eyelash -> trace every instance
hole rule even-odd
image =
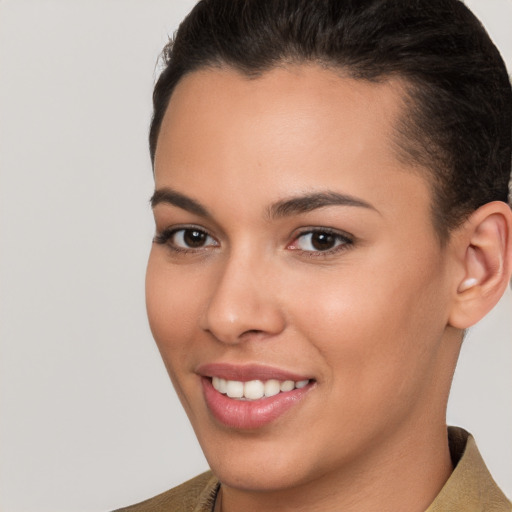
[[[173,252],[184,254],[193,253],[197,253],[210,247],[216,247],[219,245],[215,238],[202,228],[195,226],[183,226],[179,227],[164,229],[161,233],[157,233],[153,239],[154,244],[167,245]],[[327,228],[305,228],[303,231],[299,232],[287,246],[288,249],[295,244],[302,237],[309,235],[327,235],[333,237],[334,241],[337,245],[329,249],[323,250],[308,250],[292,247],[292,249],[301,255],[307,256],[312,258],[327,257],[349,249],[355,244],[354,237],[351,235]],[[184,235],[188,231],[195,231],[215,241],[215,244],[204,245],[196,248],[192,247],[188,248],[181,247],[169,241],[177,234],[182,231]]]
[[[205,230],[196,226],[183,226],[179,227],[164,229],[161,233],[157,233],[153,239],[154,244],[166,245],[173,251],[177,253],[187,254],[188,253],[197,253],[200,251],[212,246],[214,247],[218,246],[218,242]],[[174,243],[171,242],[172,238],[178,233],[183,231],[184,235],[187,231],[193,231],[202,234],[216,242],[214,245],[208,245],[195,248],[194,247],[186,248],[178,246]]]
[[[334,238],[334,242],[338,244],[329,249],[323,250],[306,250],[297,248],[295,250],[301,254],[312,258],[327,257],[348,250],[354,246],[355,241],[352,235],[328,228],[322,228],[306,228],[296,235],[291,244],[288,244],[288,247],[296,243],[297,240],[307,235],[328,235]]]

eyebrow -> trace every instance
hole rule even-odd
[[[281,218],[297,214],[306,213],[320,208],[332,206],[342,206],[359,207],[379,211],[369,203],[353,196],[329,191],[330,192],[313,193],[282,200],[275,203],[270,206],[267,211],[268,218],[272,219]],[[187,196],[168,187],[164,187],[155,191],[150,200],[151,207],[154,208],[158,205],[163,203],[172,205],[199,216],[207,218],[213,218],[207,209],[197,201]]]
[[[268,211],[268,215],[270,219],[284,217],[296,214],[306,213],[320,208],[332,206],[342,206],[359,207],[373,210],[378,213],[377,209],[369,203],[361,199],[348,195],[329,191],[329,192],[314,193],[283,200],[276,203],[271,206]]]
[[[168,187],[164,187],[155,191],[150,200],[151,207],[154,208],[159,204],[169,204],[177,207],[199,216],[208,218],[212,218],[207,209],[197,201],[187,196]]]

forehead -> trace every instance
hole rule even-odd
[[[157,186],[182,187],[188,191],[192,185],[197,194],[208,194],[213,183],[218,198],[226,191],[226,198],[235,203],[233,195],[278,199],[298,193],[329,189],[369,199],[388,200],[402,194],[411,195],[411,185],[424,200],[429,194],[425,182],[398,155],[395,126],[403,113],[404,86],[398,79],[377,83],[353,79],[317,65],[301,65],[273,69],[256,78],[249,78],[231,69],[204,69],[185,76],[175,89],[162,124],[155,157],[155,175]]]
[[[354,79],[316,64],[303,64],[272,69],[255,78],[250,78],[230,68],[203,69],[187,75],[179,82],[174,91],[161,127],[160,136],[166,137],[166,132],[177,129],[184,137],[193,135],[184,131],[192,126],[194,134],[199,135],[198,130],[204,132],[210,129],[218,136],[220,128],[227,135],[229,127],[236,127],[236,132],[241,136],[245,134],[256,136],[256,123],[264,121],[267,129],[274,128],[281,133],[284,128],[288,128],[288,139],[293,143],[293,134],[307,127],[311,138],[329,135],[335,125],[339,135],[348,138],[353,134],[359,137],[380,134],[387,145],[394,144],[396,123],[404,109],[403,99],[406,88],[400,79],[389,79],[383,82],[372,82]],[[239,130],[247,127],[247,131]]]

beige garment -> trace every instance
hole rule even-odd
[[[453,463],[455,468],[450,477],[426,512],[512,512],[512,505],[498,487],[489,472],[480,454],[473,437],[462,428],[448,427],[450,449]]]
[[[214,508],[216,495],[219,488],[219,482],[211,472],[206,472],[174,488],[154,497],[135,505],[120,509],[114,512],[212,512]]]
[[[512,505],[496,485],[485,465],[472,436],[462,429],[449,426],[448,434],[451,454],[455,469],[437,497],[425,512],[512,512]],[[120,510],[114,512],[213,512],[215,504],[215,500],[219,487],[219,482],[211,472],[207,472],[181,485],[141,503]]]

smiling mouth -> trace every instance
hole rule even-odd
[[[225,427],[242,431],[250,431],[268,426],[291,410],[299,406],[316,386],[316,379],[277,368],[261,365],[244,365],[240,366],[229,364],[216,363],[200,366],[196,372],[201,378],[205,404],[213,417]]]
[[[211,380],[213,388],[220,393],[236,400],[258,400],[275,396],[279,394],[291,392],[295,389],[301,389],[307,386],[312,381],[308,379],[298,381],[288,380],[281,381],[276,379],[270,379],[265,381],[261,380],[253,380],[244,382],[235,380],[229,380],[218,377],[212,377]]]

